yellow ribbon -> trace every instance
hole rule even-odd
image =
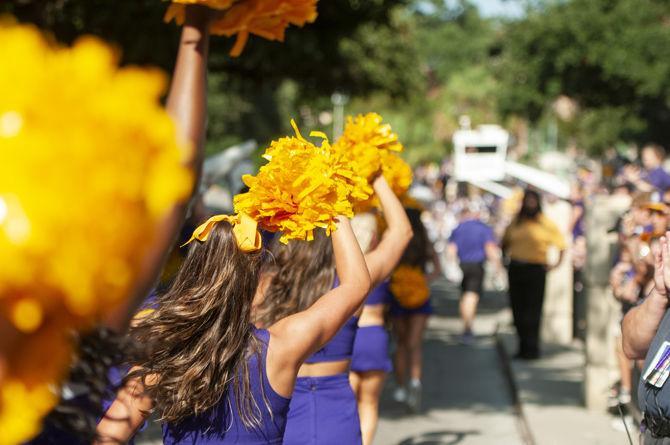
[[[257,229],[257,221],[246,214],[242,213],[238,215],[214,215],[195,229],[191,237],[182,247],[197,239],[202,242],[205,242],[216,224],[222,221],[226,221],[233,226],[233,231],[238,247],[244,252],[254,252],[260,250],[262,246],[262,239],[260,234]]]

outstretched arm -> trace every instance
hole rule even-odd
[[[412,229],[406,213],[401,203],[388,184],[384,177],[380,174],[373,183],[375,193],[380,201],[388,226],[383,235],[381,241],[376,248],[364,256],[370,275],[372,287],[376,287],[387,278],[396,266],[413,235]]]
[[[171,86],[167,101],[167,110],[177,124],[180,138],[185,142],[191,144],[191,151],[186,162],[191,169],[199,176],[203,161],[206,123],[207,65],[209,45],[209,28],[210,16],[215,13],[206,7],[198,6],[188,6],[186,12],[186,19],[182,33],[179,49]]]
[[[167,102],[167,111],[175,121],[180,140],[185,143],[189,150],[185,158],[186,166],[194,172],[194,187],[192,193],[196,190],[201,171],[204,151],[206,120],[206,83],[209,37],[209,21],[215,12],[205,7],[190,5],[186,9],[186,17],[179,45],[177,58]],[[156,239],[144,261],[134,295],[124,307],[120,308],[107,319],[107,325],[118,331],[124,331],[137,306],[146,296],[153,286],[167,255],[184,220],[188,205],[186,202],[177,205],[170,211],[156,232]]]
[[[268,329],[273,339],[268,350],[268,373],[275,388],[286,394],[290,394],[299,368],[304,360],[333,338],[340,329],[354,314],[363,302],[370,289],[370,278],[363,255],[347,218],[340,217],[337,230],[331,234],[337,272],[340,284],[317,300],[310,308],[281,320]]]

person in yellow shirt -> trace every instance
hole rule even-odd
[[[546,273],[561,263],[566,245],[565,239],[556,225],[542,213],[540,194],[533,190],[526,190],[519,213],[506,229],[502,242],[503,253],[510,259],[508,271],[510,301],[519,341],[519,350],[516,357],[530,360],[540,358],[539,332],[545,289]],[[551,247],[557,248],[560,253],[557,264],[549,265],[547,255]]]

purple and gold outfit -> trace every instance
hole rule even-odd
[[[354,344],[351,366],[351,371],[358,372],[380,371],[388,373],[392,371],[392,366],[388,351],[389,345],[389,335],[383,325],[372,325],[358,328]],[[381,284],[371,291],[366,300],[365,305],[371,305],[388,304],[392,301],[388,281]]]

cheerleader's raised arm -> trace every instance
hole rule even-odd
[[[339,285],[316,300],[314,304],[305,310],[280,320],[268,329],[272,337],[268,350],[268,376],[273,387],[279,392],[287,395],[291,394],[298,370],[305,360],[334,337],[341,328],[354,314],[363,302],[370,289],[370,278],[363,255],[347,218],[341,216],[337,225],[337,230],[332,233],[332,240]]]
[[[195,192],[201,172],[203,162],[206,124],[207,84],[207,66],[209,46],[209,23],[217,16],[217,12],[203,6],[189,5],[186,9],[186,17],[181,36],[176,63],[167,100],[167,110],[177,125],[178,136],[190,150],[184,157],[185,164],[193,173],[193,188],[191,195]],[[153,287],[172,245],[184,220],[190,199],[178,204],[167,215],[156,234],[156,240],[146,256],[134,295],[126,305],[107,318],[107,324],[119,332],[125,330],[136,309]]]
[[[383,175],[379,175],[373,182],[373,187],[382,207],[383,214],[387,224],[387,228],[384,232],[380,242],[375,249],[365,255],[365,259],[370,275],[373,288],[383,282],[391,273],[398,263],[413,234],[409,220],[401,202],[390,187]]]
[[[190,149],[185,161],[194,174],[194,190],[201,170],[204,151],[206,120],[206,85],[209,38],[209,22],[215,12],[201,6],[188,6],[180,41],[177,59],[167,102],[167,110],[177,124],[178,137],[187,142]],[[133,379],[120,389],[115,400],[97,427],[98,443],[124,443],[131,438],[143,423],[153,406],[153,401],[144,392],[144,387],[138,379]],[[186,214],[188,202],[178,205],[169,213],[161,227],[154,245],[145,259],[140,281],[135,291],[135,298],[129,300],[128,304],[118,310],[106,320],[109,326],[119,331],[124,331],[138,304],[144,299],[153,285]]]

